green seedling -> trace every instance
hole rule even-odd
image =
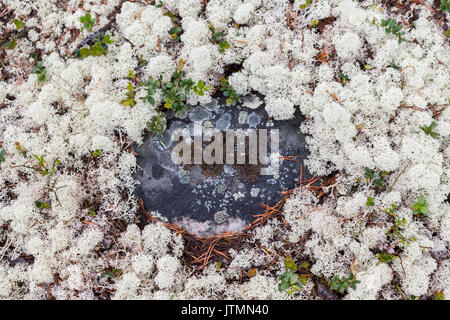
[[[223,53],[226,50],[230,48],[230,45],[228,41],[224,40],[223,39],[224,35],[223,32],[216,32],[214,27],[211,25],[210,24],[209,29],[212,33],[211,40],[211,42],[216,43],[218,46],[219,44],[219,52]]]
[[[15,25],[17,30],[21,30],[23,27],[24,23],[23,21],[18,19],[14,19],[14,21],[13,21]]]
[[[181,35],[183,31],[181,27],[179,26],[173,26],[168,32],[171,36],[174,41],[179,42],[180,40],[180,35]]]
[[[442,289],[441,291],[436,291],[434,294],[434,295],[433,299],[436,300],[445,300],[444,294]]]
[[[240,100],[239,96],[233,87],[229,84],[228,79],[222,78],[221,80],[221,84],[220,89],[223,93],[226,98],[227,96],[226,103],[230,105],[234,105]]]
[[[296,274],[289,270],[284,273],[280,275],[279,276],[279,280],[280,278],[281,282],[278,286],[279,291],[283,291],[287,290],[286,292],[290,295],[291,295],[295,292],[301,291],[302,287],[302,285],[299,281],[299,275]]]
[[[425,197],[422,195],[420,196],[419,196],[416,203],[412,206],[414,214],[420,216],[418,217],[423,217],[427,216],[428,212],[428,204],[426,201]]]
[[[166,129],[166,117],[165,112],[172,109],[176,115],[181,115],[182,111],[187,111],[188,107],[185,103],[187,99],[188,95],[191,90],[198,95],[202,96],[205,92],[210,90],[211,86],[206,86],[202,80],[199,80],[195,86],[191,78],[185,78],[183,68],[186,63],[184,60],[180,60],[177,67],[177,71],[174,72],[170,81],[164,82],[161,75],[158,80],[151,77],[145,82],[139,84],[140,87],[146,90],[147,95],[141,99],[153,105],[157,105],[155,99],[153,96],[156,92],[158,90],[162,91],[162,96],[163,106],[156,106],[157,115],[152,117],[152,120],[147,125],[148,129],[153,132],[160,134]]]
[[[45,66],[44,66],[42,61],[39,61],[34,65],[31,73],[33,74],[37,74],[37,81],[40,85],[41,84],[47,81],[47,72]]]
[[[19,142],[15,142],[16,149],[17,149],[20,155],[24,157],[26,156],[26,152],[24,148],[21,146]]]
[[[3,149],[0,149],[0,162],[5,162],[6,160],[6,153],[5,149],[1,148]]]
[[[88,48],[89,47],[84,47],[78,50],[77,49],[75,53],[78,57],[82,58],[85,58],[89,56],[100,56],[107,53],[108,49],[108,45],[114,43],[114,42],[113,38],[112,40],[109,35],[104,33],[105,32],[99,32],[97,39],[97,40],[94,45],[93,45]]]
[[[81,29],[82,32],[85,28],[88,31],[90,31],[95,23],[96,23],[96,19],[92,18],[90,13],[86,13],[85,15],[80,17],[79,20],[83,25]]]
[[[311,27],[315,27],[319,24],[319,20],[312,20],[311,22],[310,20],[310,25]]]
[[[130,81],[127,85],[126,89],[127,89],[126,95],[126,99],[123,99],[121,102],[122,105],[127,106],[133,107],[136,103],[135,99],[137,91],[135,84],[138,84],[138,78],[131,69],[126,77],[131,80]]]
[[[36,171],[40,172],[40,174],[44,176],[47,175],[53,175],[56,171],[57,166],[62,162],[57,158],[54,161],[51,167],[48,166],[43,156],[40,156],[34,155],[34,158],[37,160]]]
[[[193,91],[198,95],[200,96],[204,96],[205,92],[206,92],[212,89],[211,88],[210,86],[205,86],[204,82],[201,80],[199,80],[197,84],[193,87]]]
[[[120,269],[109,269],[111,270],[107,270],[101,273],[100,278],[109,277],[107,278],[113,279],[118,277],[122,272],[122,270]]]
[[[312,2],[312,0],[306,0],[306,3],[304,4],[299,5],[299,8],[303,10],[310,6],[311,6]]]
[[[47,202],[35,201],[35,206],[40,209],[47,209],[51,208],[51,204]]]
[[[428,126],[422,126],[421,128],[424,132],[427,135],[429,135],[437,140],[438,136],[434,131],[436,127],[436,122],[434,121]]]
[[[255,268],[250,269],[247,273],[247,276],[250,278],[254,277],[254,275],[255,277],[257,273],[257,269]]]
[[[440,5],[440,9],[443,13],[444,12],[450,13],[450,1],[448,0],[442,0]]]
[[[405,226],[407,222],[405,218],[400,218],[396,212],[398,208],[395,204],[391,204],[391,208],[387,208],[382,211],[389,215],[393,218],[393,225],[389,231],[387,231],[388,239],[394,241],[395,245],[399,242],[405,245],[407,245],[416,240],[415,238],[410,239],[406,237],[402,234],[402,230],[404,226]],[[387,250],[388,254],[394,254],[393,250]],[[391,242],[392,249],[394,245]],[[380,248],[381,252],[384,248]],[[387,242],[386,240],[383,242]]]
[[[102,150],[98,149],[96,149],[96,150],[92,152],[92,156],[95,158],[101,157],[102,153]]]
[[[284,260],[285,268],[288,270],[279,276],[281,283],[279,283],[278,288],[280,292],[287,290],[286,292],[291,295],[295,292],[301,291],[303,285],[299,281],[299,275],[295,274],[297,267],[293,258],[288,254]]]
[[[147,127],[149,131],[154,132],[160,135],[163,133],[166,128],[167,122],[166,118],[164,113],[161,112],[157,115],[152,117],[151,121],[147,124]]]
[[[340,73],[339,76],[340,81],[343,87],[344,86],[346,85],[348,81],[350,81],[349,77],[343,73]]]
[[[393,254],[385,253],[377,253],[376,255],[380,262],[386,263],[390,263],[391,262],[395,259],[399,257]]]
[[[360,281],[355,279],[357,278],[355,276],[350,270],[347,278],[344,277],[340,278],[339,275],[336,275],[331,279],[330,284],[330,289],[338,292],[342,294],[346,291],[348,287],[349,287],[355,290],[357,284],[361,282]]]
[[[402,68],[393,62],[392,62],[387,66],[393,68],[400,71]]]
[[[133,107],[136,103],[135,99],[136,93],[135,87],[134,87],[132,82],[129,82],[126,88],[127,90],[126,95],[126,99],[123,99],[121,102],[122,105],[127,106]]]
[[[11,38],[7,41],[4,43],[4,47],[9,50],[13,50],[16,46],[17,44],[16,40],[17,34],[17,32],[23,28],[24,22],[18,19],[14,19],[13,22],[17,31],[14,31],[11,35]]]
[[[366,204],[367,208],[368,207],[374,206],[374,201],[373,197],[367,197]]]
[[[396,36],[398,37],[398,42],[400,43],[405,40],[404,39],[403,36],[405,33],[404,31],[402,32],[399,31],[402,29],[402,26],[398,24],[397,23],[394,19],[390,18],[386,19],[388,20],[382,19],[381,24],[382,27],[386,27],[385,28],[386,33],[391,33]]]
[[[370,169],[367,167],[366,166],[365,171],[366,182],[369,183],[373,182],[376,186],[381,187],[382,187],[386,184],[385,183],[384,177],[387,176],[387,172],[385,171],[383,171],[377,176],[375,171]]]

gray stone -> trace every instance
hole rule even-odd
[[[241,111],[239,114],[239,116],[238,121],[240,125],[245,124],[247,120],[248,114],[246,111]]]
[[[217,212],[214,214],[214,221],[218,224],[222,224],[226,222],[228,218],[228,215],[226,210],[222,210]]]

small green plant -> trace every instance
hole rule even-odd
[[[101,273],[100,278],[109,277],[107,278],[113,279],[118,277],[122,272],[122,270],[120,269],[109,269]]]
[[[155,106],[156,102],[153,96],[156,92],[156,90],[161,90],[162,92],[163,103],[162,108],[156,106],[157,115],[153,116],[147,126],[150,131],[160,134],[165,130],[166,124],[165,111],[169,110],[173,110],[176,115],[180,115],[183,111],[187,111],[189,107],[185,104],[188,94],[192,90],[198,95],[202,96],[205,92],[210,90],[212,88],[205,85],[203,81],[199,80],[195,86],[191,78],[185,78],[183,68],[186,63],[187,62],[181,59],[178,64],[177,71],[172,74],[172,80],[164,82],[161,75],[158,80],[151,77],[146,82],[139,84],[147,91],[147,95],[141,99]]]
[[[31,74],[37,74],[37,81],[40,85],[41,84],[47,81],[47,72],[45,66],[44,66],[42,61],[38,61],[33,67]]]
[[[402,68],[393,62],[392,62],[387,66],[393,68],[400,71]]]
[[[33,155],[34,159],[38,162],[37,163],[33,165],[29,165],[27,164],[31,161],[30,160],[25,163],[26,164],[15,166],[16,167],[21,167],[31,169],[40,174],[43,176],[50,176],[57,172],[56,171],[57,166],[61,164],[61,162],[58,157],[54,160],[51,167],[48,165],[43,156]],[[21,147],[19,143],[16,143],[16,147],[20,154],[25,157],[26,155],[25,150]]]
[[[112,40],[109,35],[104,33],[105,32],[99,32],[97,37],[97,41],[91,46],[88,48],[89,47],[84,47],[75,51],[75,55],[79,57],[80,58],[85,58],[89,56],[100,56],[107,53],[108,49],[108,45],[114,43],[114,42],[113,38]]]
[[[96,149],[96,150],[92,152],[92,156],[95,158],[101,157],[102,153],[102,150],[98,149]]]
[[[23,21],[18,19],[14,19],[14,21],[13,21],[15,25],[17,30],[21,30],[23,27],[24,23]]]
[[[384,239],[382,242],[390,243],[390,245],[393,249],[399,241],[400,242],[405,245],[409,245],[411,242],[416,240],[415,237],[411,239],[403,235],[402,232],[403,227],[408,223],[404,217],[400,218],[396,212],[398,208],[395,204],[391,204],[391,208],[387,208],[382,211],[390,215],[393,219],[393,224],[391,228],[387,232],[387,237],[388,241]],[[389,254],[393,254],[393,251],[387,250]],[[379,250],[382,250],[381,246]]]
[[[127,106],[133,107],[136,103],[135,98],[137,91],[136,93],[136,89],[132,81],[129,81],[126,88],[127,90],[126,95],[126,99],[123,99],[121,102],[122,105]],[[130,75],[131,74],[134,72],[130,71]]]
[[[346,85],[348,81],[350,81],[349,77],[343,73],[340,73],[339,76],[340,81],[343,87],[344,86]]]
[[[344,277],[340,278],[339,275],[336,275],[331,279],[330,284],[330,289],[338,292],[342,294],[345,292],[348,287],[349,287],[355,290],[357,284],[361,282],[360,281],[355,279],[357,278],[355,276],[350,270],[347,278]]]
[[[96,213],[95,209],[90,209],[89,211],[89,215],[92,217],[93,217],[97,214]]]
[[[390,263],[391,262],[395,259],[399,257],[398,256],[384,252],[385,253],[377,253],[376,255],[380,262],[386,263]]]
[[[195,84],[190,78],[186,78],[183,69],[187,61],[180,59],[177,66],[177,70],[172,75],[171,80],[165,82],[161,76],[157,79],[151,77],[143,83],[131,70],[127,77],[130,81],[127,87],[126,99],[121,101],[122,104],[128,106],[134,106],[136,102],[135,99],[137,91],[142,89],[146,91],[146,96],[142,97],[142,100],[155,106],[156,115],[148,122],[147,126],[150,131],[158,134],[162,134],[166,127],[166,116],[165,112],[172,109],[178,117],[183,112],[189,111],[185,103],[191,90],[198,95],[203,96],[212,87],[205,85],[204,81],[200,80]],[[162,105],[156,106],[156,101],[154,96],[157,91],[162,91]]]
[[[174,41],[179,42],[180,40],[180,35],[181,35],[183,31],[181,27],[182,26],[173,26],[168,32],[171,36]]]
[[[210,86],[205,86],[204,82],[201,80],[199,80],[197,84],[193,87],[193,91],[198,95],[200,96],[204,96],[205,92],[206,92],[212,89],[211,88]]]
[[[381,24],[382,27],[385,27],[385,31],[388,33],[392,33],[394,35],[398,37],[398,42],[400,43],[405,40],[404,39],[403,36],[405,33],[404,31],[402,32],[399,31],[402,29],[402,26],[398,24],[397,23],[394,19],[390,18],[387,19],[382,19]]]
[[[154,132],[160,135],[163,133],[166,128],[167,122],[166,117],[165,119],[165,114],[159,111],[157,115],[152,117],[151,121],[147,124],[147,128],[152,132]]]
[[[227,96],[226,103],[230,105],[234,105],[240,100],[239,96],[233,87],[229,84],[228,79],[224,78],[221,79],[221,84],[220,89],[223,93],[226,98]]]
[[[367,197],[366,204],[367,208],[368,207],[374,206],[374,201],[373,197]]]
[[[5,149],[1,148],[3,149],[0,149],[0,162],[5,162],[6,160],[6,153]]]
[[[17,149],[20,155],[24,157],[26,156],[26,152],[24,148],[23,148],[19,142],[15,142],[16,149]]]
[[[299,5],[299,8],[303,10],[310,6],[311,6],[312,2],[312,0],[306,0],[306,3],[304,4]]]
[[[311,21],[310,22],[310,26],[314,28],[315,27],[319,24],[319,20],[313,20]]]
[[[443,13],[444,12],[450,13],[450,1],[448,0],[442,0],[440,5],[440,9]]]
[[[5,48],[9,50],[13,50],[15,47],[17,43],[16,42],[13,36],[12,39],[4,43]]]
[[[51,204],[47,202],[35,201],[35,206],[40,209],[47,209],[51,208]]]
[[[429,135],[434,138],[437,139],[438,136],[434,131],[436,127],[436,122],[434,121],[428,126],[422,126],[421,128],[427,136],[428,135]]]
[[[40,174],[44,176],[47,175],[53,175],[56,171],[57,166],[62,162],[57,158],[53,161],[53,163],[51,167],[49,167],[43,156],[40,156],[34,155],[34,158],[38,161],[36,166],[35,168]]]
[[[83,25],[81,29],[82,32],[85,28],[88,31],[90,31],[95,23],[96,23],[96,19],[92,18],[90,13],[86,13],[85,15],[80,17],[79,20]]]
[[[423,217],[427,216],[428,212],[428,204],[426,201],[425,197],[422,195],[420,196],[419,196],[416,203],[412,206],[413,210],[413,213],[418,216]]]
[[[223,32],[216,32],[214,27],[211,24],[208,29],[212,32],[211,41],[219,46],[219,50],[222,54],[226,50],[230,48],[230,45],[228,41],[222,39],[224,35]]]
[[[247,273],[247,276],[250,278],[254,277],[254,275],[255,277],[257,273],[257,269],[255,268],[250,269]]]
[[[383,237],[381,239],[378,243],[378,249],[380,252],[376,254],[377,258],[382,262],[387,263],[389,263],[398,257],[395,253],[395,249],[399,242],[397,240],[393,240],[394,238],[388,234],[387,238]]]
[[[287,290],[286,292],[291,295],[295,292],[301,291],[303,285],[299,281],[299,275],[295,274],[297,267],[293,258],[288,254],[284,260],[285,268],[288,270],[279,276],[281,283],[279,283],[278,288],[280,292]]]

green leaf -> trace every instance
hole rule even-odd
[[[92,152],[92,156],[95,157],[100,157],[102,154],[102,150],[98,149],[96,149],[96,150]]]
[[[13,38],[12,40],[5,42],[4,45],[6,48],[6,49],[11,50],[15,48],[17,43],[16,42]]]
[[[372,197],[368,197],[366,202],[366,206],[371,207],[369,206],[374,206],[374,199]]]
[[[51,208],[51,205],[49,203],[45,202],[35,201],[35,206],[40,209],[47,209]]]
[[[114,43],[114,40],[110,38],[110,35],[106,34],[103,40],[103,42],[108,43],[106,44],[110,44]]]
[[[417,201],[419,205],[424,205],[425,203],[425,199],[423,195],[422,195],[418,197],[418,201]]]

